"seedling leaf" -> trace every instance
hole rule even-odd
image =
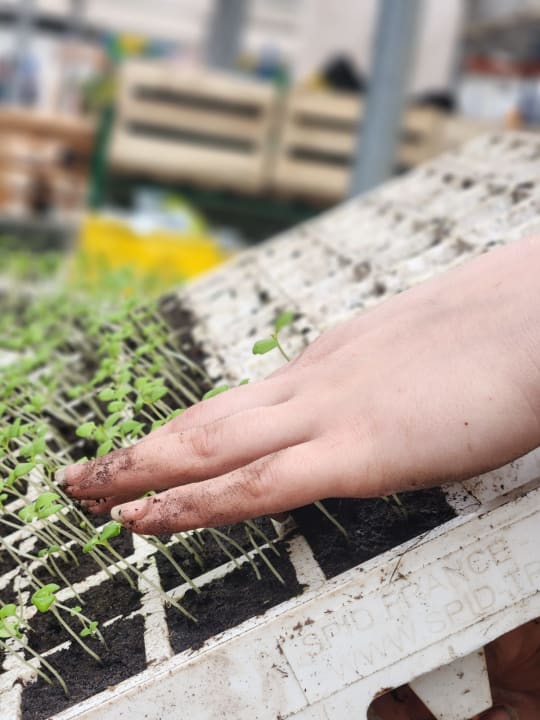
[[[82,552],[86,554],[92,551],[98,543],[99,539],[97,535],[93,537],[82,547]]]
[[[15,604],[5,604],[7,605],[3,605],[0,609],[0,619],[6,618],[7,617],[11,617],[16,615],[16,609],[17,609]]]
[[[52,583],[44,586],[32,594],[31,600],[32,604],[42,613],[47,612],[56,599],[55,593],[61,588],[56,584]]]
[[[274,336],[270,338],[264,339],[255,342],[252,349],[252,353],[256,355],[260,355],[265,354],[269,352],[277,347],[277,340]]]
[[[20,509],[17,514],[19,518],[22,522],[27,523],[31,522],[37,515],[35,510],[34,503],[32,503]]]
[[[92,421],[84,423],[77,428],[76,433],[77,436],[82,438],[89,439],[93,436],[96,429],[96,424]]]
[[[223,384],[207,392],[203,395],[202,400],[206,400],[216,396],[228,390],[229,390],[229,385],[225,384]]]
[[[99,542],[107,542],[114,537],[118,536],[122,529],[122,525],[115,521],[110,521],[100,532],[98,538]]]
[[[116,393],[114,389],[109,387],[104,389],[98,394],[98,398],[102,401],[104,402],[108,402],[112,401],[116,399]]]
[[[294,313],[290,311],[284,311],[279,315],[275,321],[274,326],[276,334],[280,332],[281,329],[291,324],[294,320]]]
[[[97,456],[100,457],[109,453],[113,446],[113,441],[109,439],[101,443],[98,447],[97,452]]]

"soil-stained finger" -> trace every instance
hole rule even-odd
[[[273,514],[292,509],[325,497],[333,493],[332,473],[340,470],[325,460],[329,457],[321,441],[312,441],[290,447],[262,458],[246,466],[216,478],[171,489],[156,495],[113,508],[111,516],[134,532],[145,534],[157,534],[189,530],[204,527],[214,527],[264,515]],[[338,478],[335,485],[336,489],[340,488],[341,482]]]
[[[256,408],[201,426],[178,432],[171,433],[115,452],[91,462],[67,468],[65,487],[66,493],[78,500],[121,495],[139,496],[150,490],[157,490],[191,482],[205,480],[243,466],[259,458],[288,446],[300,443],[308,439],[312,423],[292,402],[267,408]]]

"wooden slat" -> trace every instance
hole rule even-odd
[[[55,138],[87,151],[91,149],[95,130],[95,126],[92,121],[67,115],[44,113],[13,107],[15,108],[1,108],[0,113],[0,132],[22,133],[41,138]]]
[[[357,145],[358,128],[361,122],[363,113],[363,101],[362,96],[319,91],[300,90],[291,92],[283,125],[278,154],[273,173],[273,185],[276,191],[290,194],[319,196],[334,200],[341,199],[346,192],[350,177],[350,171]],[[398,151],[398,161],[401,165],[412,166],[422,162],[436,153],[442,115],[438,110],[432,108],[412,107],[405,111],[402,133]],[[295,157],[299,150],[313,153],[309,163],[303,156]],[[345,161],[343,168],[335,164],[340,157]]]
[[[129,89],[138,86],[147,86],[165,90],[183,92],[202,97],[208,97],[228,103],[246,103],[268,108],[273,104],[275,97],[275,89],[272,85],[221,73],[195,69],[186,70],[178,67],[171,63],[166,63],[159,61],[128,61],[122,68],[121,80]]]
[[[398,149],[398,162],[405,167],[413,167],[423,162],[437,154],[440,134],[444,116],[442,112],[434,108],[428,107],[409,107],[404,114],[401,139]]]
[[[301,148],[317,150],[325,152],[347,155],[348,156],[354,152],[356,145],[356,133],[346,133],[328,130],[321,130],[317,128],[308,128],[295,125],[291,125],[286,130],[282,143],[282,150],[289,150],[293,148]]]
[[[277,102],[277,91],[273,86],[207,71],[178,71],[171,63],[155,62],[128,62],[122,70],[117,120],[110,147],[110,159],[113,169],[134,173],[143,173],[158,179],[183,180],[208,186],[258,191],[268,173],[271,134]],[[172,97],[160,99],[159,92],[175,93]],[[153,91],[147,100],[144,90]]]
[[[116,132],[111,147],[111,162],[115,169],[127,172],[142,173],[157,179],[176,180],[180,178],[213,187],[228,187],[250,191],[258,190],[263,185],[265,165],[261,161],[260,153],[241,153],[229,150],[200,147],[184,143],[139,137],[122,132]]]
[[[291,92],[288,102],[288,117],[310,116],[325,119],[334,119],[338,121],[348,121],[353,123],[361,117],[363,110],[363,101],[359,95],[324,91],[315,91],[297,90]]]
[[[119,111],[119,120],[125,124],[130,123],[140,123],[168,129],[174,129],[190,131],[196,131],[213,135],[225,136],[234,139],[249,140],[255,143],[263,141],[267,128],[267,119],[247,119],[224,114],[213,114],[203,110],[194,110],[186,108],[179,108],[154,101],[147,101],[130,98],[121,107]]]
[[[299,89],[291,92],[287,101],[280,142],[272,176],[272,186],[277,193],[289,196],[307,197],[327,201],[334,201],[345,196],[351,172],[346,158],[352,159],[356,147],[358,126],[363,110],[362,101],[359,95]],[[320,158],[313,157],[308,161],[304,158],[294,156],[295,152],[309,152]],[[345,162],[344,166],[336,165],[335,159],[341,157]]]
[[[282,194],[319,199],[327,201],[332,201],[345,195],[348,186],[350,173],[349,168],[340,168],[327,165],[295,160],[283,156],[278,160],[273,174],[274,188],[278,194]]]

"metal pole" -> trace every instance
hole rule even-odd
[[[248,0],[215,0],[213,12],[210,21],[210,25],[206,45],[206,57],[208,65],[217,69],[234,70],[241,46],[242,33],[247,13]]]
[[[70,5],[69,33],[73,39],[79,39],[81,36],[84,28],[83,26],[86,8],[86,0],[71,0]]]
[[[393,172],[399,136],[401,114],[406,92],[412,62],[418,22],[422,0],[379,0],[380,6],[372,54],[372,68],[365,115],[358,133],[358,150],[353,169],[349,195],[353,196],[369,190],[389,177]]]
[[[34,0],[20,0],[14,35],[13,71],[10,92],[10,101],[16,104],[23,102],[24,84],[24,62],[28,55],[30,47],[33,26],[34,6]]]

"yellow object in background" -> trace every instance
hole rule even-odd
[[[182,232],[154,229],[148,232],[137,231],[127,222],[111,216],[90,213],[84,220],[81,229],[79,246],[85,260],[85,274],[98,276],[102,268],[113,270],[128,268],[137,276],[149,275],[165,287],[175,283],[195,276],[219,264],[228,256],[197,222]]]

